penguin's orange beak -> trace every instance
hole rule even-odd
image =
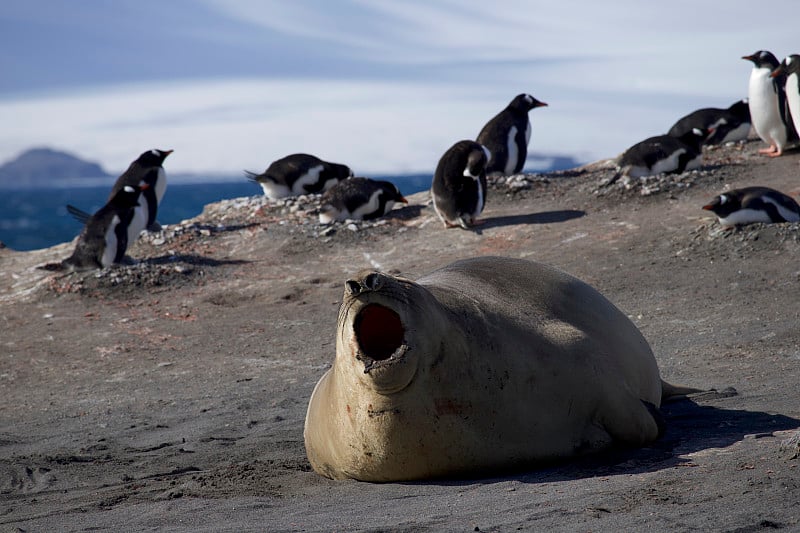
[[[741,59],[746,60],[748,60],[753,61],[754,57],[755,56],[749,55],[745,56],[742,56]]]
[[[408,200],[404,197],[402,196],[397,200],[405,204],[408,204]]]
[[[140,192],[146,190],[150,188],[150,184],[146,183],[141,183],[139,186],[139,188]]]
[[[783,68],[781,65],[774,70],[772,72],[770,75],[771,78],[775,78],[782,74],[783,72]]]
[[[702,206],[703,211],[704,210],[712,210],[713,206],[710,204]]]
[[[537,107],[544,107],[548,106],[548,104],[544,102],[539,101],[534,105],[535,109]]]

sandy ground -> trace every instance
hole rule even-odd
[[[797,193],[800,156],[796,150],[777,160],[755,155],[759,142],[709,152],[703,171],[627,189],[616,183],[597,192],[598,184],[614,172],[599,168],[529,178],[518,190],[502,184],[491,191],[481,231],[443,230],[422,192],[380,225],[324,230],[303,212],[278,206],[209,208],[201,217],[164,236],[142,240],[129,251],[141,264],[94,273],[58,276],[33,267],[68,256],[72,244],[27,253],[0,251],[0,531],[516,531],[753,531],[800,528],[800,445],[791,439],[800,427],[800,336],[799,332],[800,224],[760,225],[725,233],[699,208],[724,188],[760,184]],[[665,380],[718,391],[665,405],[666,435],[647,449],[614,452],[535,470],[485,479],[379,484],[327,480],[311,471],[303,450],[302,427],[310,391],[333,359],[337,308],[347,276],[369,265],[415,277],[460,258],[489,254],[522,257],[553,264],[591,283],[629,315],[651,343]]]

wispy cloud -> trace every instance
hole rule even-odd
[[[139,152],[152,147],[175,148],[169,168],[192,172],[258,170],[287,153],[305,151],[350,164],[360,173],[431,171],[442,152],[458,139],[474,138],[482,125],[516,94],[527,91],[551,106],[533,112],[533,151],[574,154],[585,159],[609,158],[644,137],[664,132],[679,116],[704,105],[726,106],[745,95],[750,65],[738,58],[757,49],[772,49],[779,57],[796,51],[795,20],[783,15],[761,24],[750,0],[731,0],[722,6],[683,0],[653,6],[632,0],[610,4],[564,0],[546,5],[524,1],[390,0],[223,1],[87,0],[66,5],[58,0],[6,0],[0,19],[0,70],[15,73],[0,80],[0,162],[31,146],[47,145],[74,151],[115,171],[124,168]],[[770,3],[770,13],[794,9],[793,0]]]

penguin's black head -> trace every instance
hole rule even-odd
[[[465,170],[465,174],[468,172],[470,176],[476,177],[485,172],[485,169],[491,156],[489,150],[484,146],[478,143],[472,142],[468,153]]]
[[[388,201],[393,201],[408,204],[408,200],[402,195],[397,186],[390,182],[386,181],[378,181],[378,183],[385,195],[385,199]]]
[[[173,150],[168,150],[164,151],[156,149],[152,149],[141,154],[136,162],[140,165],[145,167],[162,166],[165,158],[173,152]]]
[[[793,54],[788,56],[782,61],[778,67],[773,70],[770,76],[776,78],[782,75],[800,74],[800,55]]]
[[[525,113],[537,107],[543,107],[549,104],[540,101],[528,94],[523,93],[516,96],[511,102],[508,107],[515,111]]]
[[[744,99],[736,102],[729,107],[728,110],[737,117],[739,117],[744,120],[750,120],[750,116],[749,105],[748,99]]]
[[[346,165],[334,163],[329,163],[329,167],[332,169],[334,174],[338,180],[344,180],[342,179],[352,178],[354,175],[353,171]]]
[[[711,211],[720,218],[724,218],[736,211],[740,209],[740,202],[737,196],[727,193],[716,196],[709,204],[703,206],[702,209]]]
[[[714,132],[714,128],[706,128],[702,129],[698,128],[692,128],[692,129],[680,136],[679,139],[688,146],[698,149],[709,136]]]
[[[127,185],[118,191],[111,200],[111,203],[120,208],[132,208],[137,206],[140,193],[150,187],[148,183],[141,183],[139,186],[135,187]]]
[[[760,50],[750,55],[741,57],[742,59],[750,61],[754,63],[755,68],[768,68],[773,71],[779,64],[778,60],[770,51]]]

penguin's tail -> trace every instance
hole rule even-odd
[[[69,269],[63,262],[53,262],[37,266],[36,268],[41,270],[52,271],[64,271]]]
[[[88,213],[74,206],[67,204],[66,208],[69,214],[76,220],[82,224],[86,224],[89,219],[91,215]]]
[[[245,177],[249,180],[257,183],[259,174],[246,170],[244,170]]]
[[[616,172],[612,177],[602,179],[599,184],[600,187],[608,187],[612,185],[618,181],[625,173],[627,169],[625,168],[618,167]]]

